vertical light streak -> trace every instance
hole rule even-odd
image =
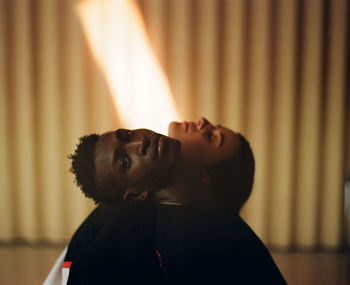
[[[146,32],[145,27],[140,11],[134,2],[122,0],[92,0],[79,2],[78,13],[93,53],[109,84],[118,113],[124,126],[130,128],[136,128],[145,127],[166,134],[169,121],[179,119],[172,100],[169,85],[152,52]]]

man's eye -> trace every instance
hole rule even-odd
[[[120,166],[122,170],[123,171],[125,172],[130,166],[130,158],[129,156],[125,156],[121,158],[120,161]]]
[[[211,143],[212,141],[212,137],[213,137],[212,133],[208,133],[208,138]]]

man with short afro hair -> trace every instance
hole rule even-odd
[[[249,144],[245,138],[238,133],[241,143],[239,151],[213,166],[207,170],[211,180],[211,192],[212,190],[216,201],[224,206],[226,205],[236,212],[238,212],[249,197],[251,192],[254,179],[254,157]],[[99,204],[103,202],[110,204],[122,203],[123,197],[122,193],[106,189],[118,187],[116,185],[112,185],[107,181],[96,181],[95,153],[96,145],[100,136],[97,134],[92,134],[80,138],[74,153],[68,156],[72,161],[70,171],[74,174],[77,185],[80,187],[85,196],[94,200],[95,204]],[[111,195],[106,200],[106,193],[114,193]]]

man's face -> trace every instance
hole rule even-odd
[[[96,145],[95,156],[96,180],[119,185],[124,188],[151,187],[155,189],[168,179],[172,168],[180,156],[180,143],[177,141],[145,129],[129,130],[123,129],[119,129],[113,132],[108,132],[100,136]]]
[[[190,166],[206,168],[213,166],[227,158],[231,157],[239,150],[240,144],[240,139],[238,135],[231,130],[218,125],[214,126],[206,119],[202,117],[197,123],[193,122],[172,122],[169,124],[168,133],[169,137],[179,140],[181,143],[181,153],[183,158]]]

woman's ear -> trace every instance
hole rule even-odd
[[[123,196],[123,200],[131,202],[138,201],[140,201],[145,200],[148,194],[148,190],[144,191],[141,192],[135,188],[127,188],[124,195]]]

